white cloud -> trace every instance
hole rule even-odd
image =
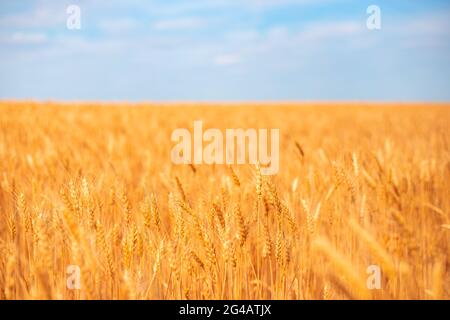
[[[1,39],[3,43],[15,45],[34,45],[46,43],[48,39],[45,33],[33,32],[16,32],[10,35],[2,36]]]
[[[241,3],[246,5],[251,8],[256,9],[263,9],[268,8],[285,6],[294,5],[301,5],[316,4],[322,2],[324,2],[324,0],[249,0],[242,3],[242,1],[235,1],[239,4]]]
[[[130,0],[124,2],[121,0],[85,0],[87,5],[91,7],[102,8],[106,6],[110,8],[114,8],[139,7],[144,11],[152,15],[163,16],[179,16],[194,15],[200,11],[202,12],[241,11],[260,11],[289,6],[304,6],[320,4],[325,2],[340,1],[338,0],[244,0],[206,0],[184,1],[174,1],[160,0],[152,1]]]
[[[135,20],[127,18],[123,18],[121,19],[120,19],[103,20],[99,22],[99,27],[104,31],[110,33],[115,33],[128,31],[133,29],[137,27],[138,23]]]
[[[447,46],[450,44],[450,22],[448,18],[450,12],[437,13],[419,17],[412,19],[404,19],[398,20],[396,24],[386,26],[386,30],[392,33],[392,35],[398,38],[400,43],[406,48],[433,48]]]
[[[364,30],[361,24],[353,21],[338,21],[336,22],[329,22],[315,23],[308,26],[300,32],[300,37],[304,40],[319,41],[324,39],[335,38],[350,36],[356,35]]]
[[[237,64],[241,62],[241,58],[240,55],[236,54],[232,54],[230,53],[228,54],[222,54],[215,57],[213,61],[214,64],[220,66],[228,66]]]
[[[0,26],[4,27],[23,28],[50,27],[65,23],[67,16],[65,9],[66,7],[62,6],[59,8],[52,6],[48,7],[37,7],[31,11],[14,14],[5,15],[0,17]]]
[[[174,19],[162,20],[158,21],[154,24],[154,28],[158,30],[171,30],[190,29],[202,27],[206,25],[206,20],[197,18],[177,18],[179,19]]]

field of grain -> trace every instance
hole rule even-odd
[[[0,106],[0,299],[450,299],[450,265],[449,255],[450,225],[449,207],[450,182],[450,110],[448,105],[242,105],[238,106],[154,105],[69,105],[2,102]],[[280,170],[276,176],[262,176],[255,165],[173,165],[170,159],[171,132],[178,127],[191,128],[194,120],[203,120],[205,126],[215,128],[280,128]],[[381,269],[381,289],[368,289],[370,265]],[[68,284],[75,266],[79,266],[80,288],[73,288]]]

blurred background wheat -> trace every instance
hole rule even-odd
[[[450,225],[448,200],[450,175],[449,132],[449,108],[441,105],[388,106],[378,105],[248,105],[237,108],[224,106],[70,105],[1,102],[0,112],[0,299],[448,299],[450,291],[449,246]],[[261,176],[258,166],[174,165],[170,162],[171,131],[179,127],[190,128],[196,119],[202,119],[208,128],[280,128],[280,173],[275,176]],[[381,269],[381,288],[373,290],[367,288],[368,268],[373,264]],[[81,287],[73,290],[67,287],[69,265],[80,266]]]

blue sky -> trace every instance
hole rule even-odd
[[[450,101],[450,1],[403,0],[193,0],[189,1],[175,0],[120,1],[116,0],[0,0],[0,99],[127,101],[296,101]],[[69,30],[66,26],[66,7],[73,3],[81,8],[81,30]],[[373,4],[381,8],[381,30],[366,29],[367,7]]]

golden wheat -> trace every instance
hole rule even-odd
[[[131,106],[63,105],[52,103],[0,102],[0,266],[0,299],[450,299],[449,254],[450,224],[448,195],[450,191],[449,105],[386,106],[344,105],[243,105],[238,108],[223,106],[169,106],[147,105]],[[170,161],[171,131],[181,126],[188,128],[197,118],[216,128],[280,128],[280,172],[271,177],[261,175],[261,165],[175,165]],[[367,268],[372,265],[381,267],[381,287],[373,290],[367,286]],[[81,287],[68,287],[68,279],[76,274],[66,273],[69,266],[79,266]]]

